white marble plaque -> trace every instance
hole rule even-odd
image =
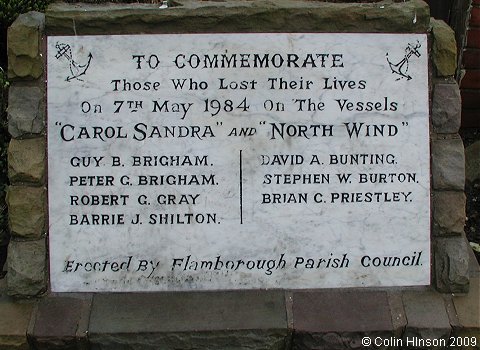
[[[178,35],[78,36],[48,37],[48,153],[49,233],[51,288],[56,292],[85,291],[132,291],[282,288],[312,288],[425,285],[430,283],[429,125],[427,36],[422,34],[186,34]]]

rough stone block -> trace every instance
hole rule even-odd
[[[467,243],[463,236],[455,236],[457,237],[441,238],[436,238],[434,245],[434,253],[435,267],[436,285],[438,291],[446,293],[464,293],[468,292],[469,284],[469,257]]]
[[[0,350],[26,350],[30,349],[27,340],[27,328],[29,324],[33,308],[34,308],[34,302],[26,301],[16,302],[7,297],[0,297]]]
[[[407,340],[416,338],[419,342],[410,348],[425,348],[425,346],[415,346],[418,345],[424,345],[430,343],[434,346],[427,347],[430,349],[443,349],[443,347],[434,345],[434,341],[442,340],[447,342],[451,332],[451,328],[444,300],[441,294],[433,291],[411,291],[403,293],[403,302],[408,322],[403,337],[403,344],[407,346]]]
[[[432,141],[432,172],[433,188],[437,190],[456,190],[463,191],[465,184],[465,159],[463,143],[460,138],[455,138],[451,139],[439,139]]]
[[[8,30],[8,45],[9,67],[8,71],[10,79],[17,78],[22,78],[37,79],[43,74],[43,60],[41,54],[41,37],[44,30],[45,22],[45,16],[41,13],[33,11],[25,14],[21,14]]]
[[[8,168],[10,183],[14,184],[24,182],[42,184],[44,180],[46,158],[45,160],[45,139],[41,137],[30,139],[21,140],[11,139],[8,150]]]
[[[31,58],[27,56],[21,56],[9,55],[9,62],[8,77],[11,79],[26,78],[34,79],[38,78],[42,76],[43,70],[43,61],[38,58]]]
[[[154,33],[259,32],[384,32],[400,33],[404,32],[423,33],[428,30],[430,19],[429,9],[425,2],[418,0],[400,2],[391,0],[383,1],[380,7],[378,3],[338,3],[315,1],[242,1],[233,0],[200,2],[195,0],[175,0],[176,5],[165,11],[158,11],[158,4],[100,4],[75,4],[75,6],[58,2],[50,6],[46,14],[47,34],[83,35],[104,33],[106,27],[111,34]],[[73,18],[76,25],[72,25]]]
[[[466,181],[473,182],[480,179],[480,141],[478,141],[465,148],[465,169]]]
[[[43,13],[32,11],[24,14],[20,14],[13,24],[10,26],[8,34],[9,44],[9,48],[11,52],[17,55],[25,55],[30,57],[34,57],[38,56],[40,47],[40,34],[44,27],[45,20]]]
[[[36,296],[42,293],[46,290],[46,254],[45,239],[41,239],[36,241],[18,241],[12,240],[9,245],[8,256],[7,294],[15,296]]]
[[[464,232],[464,228],[466,217],[466,198],[464,192],[446,191],[435,191],[433,194],[433,232],[438,235],[461,234]]]
[[[455,74],[457,63],[457,50],[454,31],[443,21],[432,19],[431,23],[432,27],[433,40],[432,51],[432,57],[433,63],[436,68],[437,74],[439,76],[450,76]]]
[[[10,186],[7,192],[7,203],[9,210],[9,222],[11,231],[13,236],[25,238],[39,238],[45,233],[46,211],[46,198],[45,189],[42,187]]]
[[[36,350],[73,350],[82,348],[87,349],[88,320],[90,315],[90,310],[92,297],[90,294],[78,295],[72,296],[50,296],[41,300],[38,305],[32,327],[30,327],[28,335],[31,343]]]
[[[93,349],[207,349],[213,350],[236,349],[271,349],[279,350],[286,349],[289,337],[286,317],[284,293],[271,291],[237,291],[231,292],[146,293],[142,294],[129,293],[115,294],[94,294],[89,330],[89,340]]]
[[[432,119],[434,131],[438,133],[457,133],[459,130],[461,122],[461,100],[460,91],[458,86],[455,82],[454,84],[438,84],[434,85],[432,112]]]
[[[392,322],[392,316],[386,292],[358,290],[352,291],[338,290],[325,290],[310,292],[299,292],[293,293],[293,313],[294,335],[293,343],[295,349],[316,349],[321,350],[362,348],[362,337],[369,337],[372,341],[377,337],[384,339],[393,337],[395,332]],[[387,346],[380,346],[379,349],[385,349]]]
[[[39,134],[43,133],[45,126],[44,94],[40,88],[36,87],[30,87],[14,85],[9,88],[9,96],[8,119],[9,124],[8,129],[13,138],[19,138],[33,134]]]

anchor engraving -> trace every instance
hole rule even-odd
[[[401,59],[398,63],[394,63],[389,60],[388,53],[386,54],[386,58],[391,70],[393,74],[396,74],[400,76],[396,79],[397,81],[404,78],[410,80],[413,78],[407,73],[409,69],[409,60],[412,55],[418,57],[422,56],[418,50],[421,46],[420,41],[419,43],[418,39],[416,44],[409,43],[405,49],[405,54],[402,60]]]
[[[76,62],[73,58],[71,47],[69,44],[61,43],[57,42],[55,46],[57,50],[55,57],[57,59],[64,57],[69,63],[69,67],[71,74],[65,80],[69,82],[74,79],[81,81],[84,81],[80,77],[86,74],[92,60],[93,56],[90,52],[88,55],[88,61],[84,64],[80,64]]]

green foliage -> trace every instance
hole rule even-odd
[[[64,2],[69,3],[76,3],[80,2],[87,3],[105,3],[109,2],[114,3],[151,3],[155,4],[160,3],[163,1],[161,0],[64,0]]]
[[[6,104],[6,94],[9,84],[6,73],[5,73],[1,67],[0,68],[0,113],[2,117],[5,110]]]
[[[0,0],[0,22],[4,28],[8,27],[18,16],[19,14],[34,10],[37,11],[44,11],[47,5],[53,1],[51,0]]]
[[[8,86],[9,86],[6,73],[0,68],[0,246],[5,245],[8,241],[8,222],[7,207],[5,203],[5,192],[8,182],[8,174],[7,153],[9,140],[10,140],[8,132],[7,123],[6,110]],[[0,263],[2,259],[0,255]],[[0,267],[0,274],[1,272],[1,266]]]

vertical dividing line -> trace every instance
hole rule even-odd
[[[243,178],[242,159],[242,150],[240,150],[239,153],[239,178],[240,204],[240,224],[243,224]]]

